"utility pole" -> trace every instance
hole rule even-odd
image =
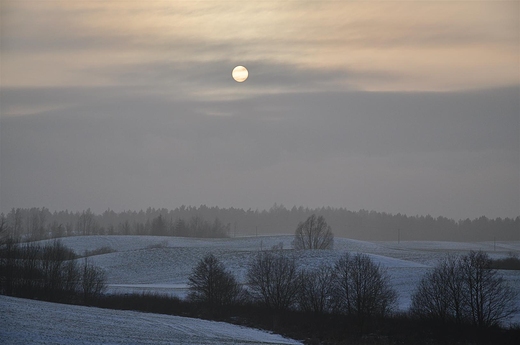
[[[398,244],[400,244],[400,228],[398,228]]]

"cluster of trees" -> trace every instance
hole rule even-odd
[[[520,240],[520,217],[490,219],[486,217],[480,217],[475,219],[455,220],[443,217],[421,216],[411,216],[363,210],[353,211],[342,208],[327,207],[312,209],[301,207],[288,208],[276,204],[268,210],[255,210],[249,209],[209,207],[202,205],[198,207],[184,206],[172,210],[148,208],[148,210],[115,212],[111,210],[107,210],[100,214],[94,214],[90,209],[82,212],[59,211],[51,212],[45,208],[14,208],[5,215],[0,216],[9,228],[11,237],[20,237],[37,239],[63,236],[105,234],[136,235],[164,234],[166,235],[216,237],[224,235],[243,235],[292,233],[295,225],[315,213],[324,216],[339,236],[367,240],[397,240],[399,233],[402,240],[442,240],[465,241]],[[184,227],[174,226],[178,220],[183,220]],[[214,219],[218,219],[219,227],[215,230]],[[158,220],[159,215],[164,225]],[[209,224],[203,220],[210,220]]]
[[[190,300],[201,304],[212,310],[218,310],[226,306],[251,303],[261,304],[276,314],[291,310],[297,310],[313,315],[347,315],[355,322],[358,330],[362,332],[370,321],[376,318],[380,319],[391,314],[395,307],[397,295],[391,284],[386,270],[375,264],[368,255],[359,253],[355,254],[346,253],[333,265],[324,265],[314,268],[299,268],[294,257],[279,249],[259,252],[250,263],[247,271],[245,288],[241,286],[236,279],[212,253],[199,262],[189,278]],[[517,294],[491,266],[491,261],[488,255],[482,252],[471,252],[465,256],[445,258],[430,272],[425,275],[413,294],[410,316],[447,324],[469,325],[481,328],[495,327],[518,311],[519,307],[516,303]]]
[[[197,264],[189,278],[190,300],[203,304],[211,310],[217,310],[222,307],[240,303],[245,304],[249,303],[260,304],[277,314],[292,310],[299,310],[313,315],[340,314],[355,317],[361,330],[367,321],[375,317],[382,317],[391,312],[395,306],[397,295],[390,285],[389,277],[385,270],[375,263],[365,254],[346,254],[333,265],[314,268],[299,268],[295,258],[281,250],[260,251],[248,265],[246,288],[242,287],[230,271],[226,270],[223,264],[212,254],[205,257]]]
[[[458,324],[470,324],[480,327],[486,327],[495,326],[520,310],[516,298],[517,293],[509,286],[499,274],[497,270],[491,268],[492,261],[488,255],[483,252],[473,251],[463,256],[450,256],[439,262],[435,268],[424,276],[412,298],[411,313],[422,318],[431,319],[445,323],[450,322]]]
[[[0,293],[17,297],[34,298],[60,302],[66,302],[81,301],[87,305],[94,298],[100,295],[106,288],[106,279],[103,271],[89,262],[87,258],[79,259],[72,250],[66,247],[58,240],[42,245],[28,242],[23,244],[7,238],[0,247]]]

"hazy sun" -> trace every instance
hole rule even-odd
[[[232,76],[235,81],[240,82],[244,82],[248,77],[248,70],[243,66],[237,66],[233,69],[232,74]]]

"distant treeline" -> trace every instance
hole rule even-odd
[[[402,240],[483,241],[520,240],[520,217],[491,219],[484,217],[456,221],[445,217],[411,216],[364,210],[352,211],[342,208],[327,207],[312,209],[301,207],[286,208],[282,205],[275,204],[268,210],[255,210],[249,209],[209,207],[202,205],[198,207],[184,206],[172,210],[148,208],[148,210],[115,212],[109,209],[100,214],[94,214],[90,209],[81,212],[61,211],[52,212],[45,208],[13,208],[9,213],[1,215],[0,226],[12,237],[18,237],[26,239],[38,239],[67,236],[88,235],[149,235],[195,237],[219,237],[264,234],[273,234],[294,233],[298,224],[313,214],[324,216],[335,236],[366,240]]]

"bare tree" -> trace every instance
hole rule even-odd
[[[316,217],[313,213],[306,221],[298,223],[298,225],[295,233],[294,248],[298,250],[305,249],[333,249],[334,237],[331,228],[326,222],[323,216]]]
[[[361,331],[367,320],[374,316],[384,316],[392,310],[395,304],[397,297],[395,290],[391,287],[389,277],[386,271],[372,261],[368,255],[364,254],[357,254],[353,256],[348,253],[338,260],[335,266],[336,274],[336,290],[335,294],[336,308],[340,311],[349,315],[355,316],[359,324]]]
[[[470,319],[473,324],[482,327],[495,326],[515,313],[519,308],[516,302],[516,294],[498,273],[496,269],[491,269],[491,260],[487,254],[481,251],[472,251],[461,259],[464,284],[464,294]]]
[[[491,261],[488,255],[481,251],[477,252],[473,251],[463,257],[444,259],[430,272],[422,280],[412,297],[412,305],[411,310],[415,315],[447,321],[463,322],[472,324],[481,327],[487,327],[497,325],[518,311],[519,307],[516,302],[517,293],[508,285],[495,269],[491,269]]]
[[[64,263],[62,270],[62,279],[61,284],[63,291],[66,295],[72,295],[76,294],[79,289],[80,284],[81,280],[81,272],[78,264],[76,260],[69,260]]]
[[[231,272],[225,270],[224,266],[212,253],[201,259],[190,275],[188,284],[190,289],[189,298],[194,301],[203,303],[213,307],[218,307],[233,304],[239,297],[241,290],[240,286]]]
[[[323,266],[310,270],[304,270],[300,271],[299,284],[298,303],[301,310],[308,312],[312,312],[316,314],[323,314],[332,311],[333,304],[332,299],[334,288],[335,273],[332,267],[323,265]]]
[[[250,264],[247,274],[247,278],[249,287],[249,292],[254,300],[263,302],[269,308],[278,311],[283,311],[292,307],[296,301],[299,285],[298,274],[295,260],[290,258],[281,251],[265,251],[257,254]]]
[[[97,297],[105,291],[106,287],[106,276],[104,271],[97,267],[90,264],[86,257],[82,268],[81,285],[81,291],[83,298],[85,304],[89,304],[93,298]]]
[[[436,267],[422,278],[416,290],[412,296],[412,302],[410,312],[414,315],[436,319],[444,322],[451,321],[459,323],[463,321],[464,315],[463,278],[461,270],[460,258],[449,256],[439,262]]]
[[[43,289],[50,299],[53,300],[59,298],[59,294],[63,293],[63,285],[65,280],[64,273],[68,271],[65,268],[67,261],[74,260],[76,257],[73,251],[65,246],[60,240],[54,240],[53,242],[42,247],[41,252],[41,268],[43,275]]]
[[[43,290],[43,287],[46,280],[42,268],[42,256],[44,248],[41,246],[33,242],[29,242],[19,247],[20,260],[16,260],[19,273],[17,276],[18,280],[16,285],[17,295],[24,296],[34,297],[38,290]]]

